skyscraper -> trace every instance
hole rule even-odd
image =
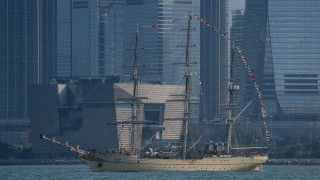
[[[138,30],[138,51],[139,72],[140,76],[152,77],[159,78],[163,78],[162,43],[159,39],[160,34],[158,32],[158,28],[144,28],[143,26],[149,25],[158,24],[158,17],[160,12],[159,7],[160,2],[157,0],[148,1],[144,0],[137,0],[129,1],[127,0],[124,8],[123,27],[123,65],[127,66],[124,70],[124,75],[133,76],[133,68],[128,68],[128,65],[133,65],[134,56],[135,38],[136,31]]]
[[[254,75],[256,81],[259,86],[260,90],[262,90],[264,63],[265,50],[266,32],[266,24],[267,14],[266,5],[267,1],[263,0],[257,0],[253,1],[249,0],[246,3],[244,25],[244,35],[243,39],[242,48],[243,54],[246,58],[251,71]],[[246,71],[244,66],[242,63],[241,68],[246,72],[246,76],[243,76],[241,83],[241,95],[243,96],[242,100],[242,107],[246,106],[253,98],[258,99],[258,96],[252,80]],[[263,116],[260,116],[260,104],[258,100],[254,100],[252,105],[250,105],[244,113],[248,118],[255,119]],[[239,58],[238,61],[242,61]]]
[[[40,36],[39,32],[43,32],[45,26],[40,26],[40,20],[41,22],[39,7],[44,5],[38,1],[30,0],[25,1],[19,0],[10,0],[5,1],[0,1],[0,88],[0,141],[18,145],[28,143],[29,116],[27,101],[27,89],[28,85],[46,83],[48,77],[54,73],[54,69],[49,62],[50,60],[43,57],[48,52],[45,45],[47,42],[46,36]],[[41,43],[42,49],[39,48]]]
[[[245,79],[248,75],[246,70],[243,66],[240,55],[239,54],[235,48],[237,48],[242,49],[244,42],[244,28],[245,10],[243,9],[235,9],[237,10],[232,10],[232,26],[230,29],[230,33],[231,43],[229,47],[234,48],[232,54],[233,52],[234,57],[233,58],[233,66],[231,66],[233,73],[233,82],[234,84],[240,86],[239,91],[236,91],[232,94],[234,94],[233,99],[234,103],[240,105],[238,106],[243,107],[247,104],[241,104],[244,102],[244,98],[243,93],[245,91],[244,86]],[[239,114],[242,108],[236,109],[235,107],[234,111],[235,115]]]
[[[94,0],[90,1],[86,0],[57,0],[57,76],[96,76],[99,74],[98,49],[98,1]]]
[[[244,52],[248,60],[248,64],[253,71],[259,84],[264,86],[262,93],[264,97],[266,110],[271,115],[278,114],[282,119],[299,120],[319,120],[319,115],[318,110],[320,109],[318,84],[319,84],[320,63],[316,60],[320,53],[318,50],[318,38],[319,32],[315,30],[320,26],[317,20],[320,15],[318,11],[320,7],[320,2],[315,0],[306,0],[308,1],[298,0],[291,1],[283,0],[267,0],[269,1],[246,0],[246,6]],[[249,98],[251,93],[249,89],[249,81],[246,96]]]
[[[27,104],[27,85],[30,84],[40,83],[40,75],[39,71],[40,61],[38,54],[38,38],[37,33],[38,29],[37,22],[37,1],[9,0],[11,1],[0,1],[0,19],[1,17],[0,26],[0,74],[0,119],[25,119],[28,117]]]
[[[161,11],[161,16],[159,16],[159,22],[164,23],[163,25],[159,27],[160,38],[163,38],[163,49],[164,71],[164,77],[167,84],[177,84],[179,85],[184,84],[185,66],[185,59],[187,34],[187,30],[188,24],[186,15],[191,14],[200,14],[200,2],[197,0],[179,1],[163,1]],[[200,73],[200,64],[199,66],[200,58],[200,21],[191,21],[190,41],[190,45],[189,49],[190,59],[193,63],[190,67],[192,72]],[[199,87],[193,86],[193,91],[199,91]],[[171,22],[174,20],[182,17],[186,17],[179,21]],[[192,84],[195,85],[196,76],[192,78]]]
[[[50,82],[52,78],[56,76],[57,70],[57,11],[56,7],[57,3],[56,0],[40,0],[36,2],[40,3],[37,7],[37,13],[39,14],[38,18],[37,23],[39,33],[37,35],[39,39],[39,60],[40,60],[39,70],[40,76],[39,74],[41,84],[46,84]]]
[[[294,119],[311,120],[320,120],[320,99],[319,90],[320,64],[319,59],[320,53],[319,49],[320,33],[318,30],[320,23],[319,19],[320,17],[320,1],[316,0],[296,0],[292,1],[282,0],[268,0],[268,10],[270,30],[271,45],[276,95],[282,111],[289,116],[294,113]]]
[[[211,120],[215,117],[223,116],[224,114],[222,105],[226,103],[227,91],[228,67],[228,41],[217,33],[202,23],[200,26],[200,70],[201,78],[203,83],[201,93],[202,97],[201,98],[201,113],[203,113],[207,119]],[[201,17],[223,32],[228,33],[228,0],[201,0],[200,11]]]
[[[124,48],[123,37],[125,28],[124,27],[124,8],[125,4],[123,0],[100,0],[99,3],[99,42],[98,40],[99,46],[99,75],[123,75],[123,67],[122,69],[123,64]]]

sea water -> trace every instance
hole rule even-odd
[[[33,166],[25,165],[23,166],[0,166],[0,180],[10,180],[8,179],[17,180],[21,179],[34,180],[47,180],[54,179],[58,180],[69,179],[75,180],[76,179],[117,179],[148,179],[157,180],[161,179],[165,180],[170,179],[184,180],[191,179],[199,179],[206,180],[210,179],[225,180],[229,179],[234,180],[242,179],[247,180],[257,180],[261,179],[266,180],[271,180],[275,179],[284,180],[305,180],[320,180],[320,166],[305,166],[283,165],[278,166],[274,165],[263,165],[263,171],[255,172],[206,172],[202,171],[192,172],[120,172],[91,172],[88,166],[84,165],[31,165]]]

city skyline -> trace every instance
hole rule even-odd
[[[317,112],[320,108],[318,101],[319,78],[318,65],[315,60],[318,55],[315,47],[317,32],[312,31],[319,25],[311,20],[318,18],[317,9],[320,4],[311,0],[309,6],[299,1],[294,4],[280,4],[286,1],[276,1],[248,0],[212,1],[208,0],[168,1],[159,0],[151,1],[138,0],[134,1],[106,0],[55,0],[51,1],[41,0],[28,4],[20,0],[1,2],[1,16],[3,25],[0,29],[1,45],[0,89],[1,97],[0,121],[10,121],[14,119],[24,123],[29,121],[27,91],[28,86],[34,84],[49,84],[53,78],[120,76],[132,76],[132,67],[123,67],[132,65],[135,31],[139,25],[139,48],[138,52],[139,62],[145,66],[139,69],[140,75],[151,77],[153,83],[173,85],[182,85],[186,67],[179,65],[184,63],[186,38],[187,18],[185,18],[188,13],[197,14],[218,28],[222,33],[230,33],[231,9],[245,9],[244,32],[242,39],[243,53],[248,59],[248,63],[257,80],[263,93],[266,107],[269,114],[280,119],[301,120],[320,119]],[[219,106],[227,101],[228,53],[228,40],[216,33],[194,18],[192,22],[190,56],[194,63],[191,67],[192,77],[192,91],[196,97],[201,94],[204,104],[201,108],[193,107],[194,112],[210,120],[224,116]],[[246,74],[246,69],[240,68],[242,78],[241,83],[241,97],[237,99],[244,105],[255,97],[256,93],[251,80]],[[291,26],[297,23],[297,28],[291,28],[285,33],[279,23],[280,16],[278,10],[279,6],[284,6],[288,9],[281,21]],[[259,117],[258,106],[251,106],[248,113]],[[296,4],[300,2],[306,9],[299,9]],[[303,30],[303,37],[300,31],[302,25],[308,27]],[[295,39],[291,36],[296,33],[301,39]],[[149,25],[157,25],[152,28],[143,27]],[[299,19],[300,24],[291,18]],[[298,10],[291,13],[290,8]],[[279,52],[283,49],[289,53]],[[280,34],[286,38],[281,40]],[[307,63],[301,64],[302,59]],[[293,55],[298,51],[300,55]],[[310,63],[315,66],[309,68]],[[311,10],[305,15],[306,10]]]

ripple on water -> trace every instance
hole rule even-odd
[[[239,179],[252,180],[265,179],[270,180],[277,179],[282,180],[289,179],[293,180],[300,179],[316,180],[320,179],[320,175],[317,174],[320,172],[320,166],[294,166],[284,165],[280,166],[272,165],[267,165],[263,166],[263,172],[204,172],[200,171],[194,172],[91,172],[88,166],[84,165],[35,165],[31,166],[0,166],[0,180],[14,180],[18,179],[35,180],[50,180],[73,179],[139,179],[148,179],[159,180],[176,179],[180,180],[199,179],[217,179],[221,180],[228,179]]]

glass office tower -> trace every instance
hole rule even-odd
[[[98,69],[98,21],[98,0],[94,0],[90,1],[86,0],[57,0],[57,76],[96,76],[99,74]]]
[[[37,3],[43,1],[27,0],[4,0],[0,2],[0,141],[15,145],[19,145],[28,143],[28,130],[30,133],[27,94],[27,87],[31,84],[39,84],[47,82],[47,77],[52,75],[53,72],[48,59],[44,57],[49,53],[46,48],[47,41],[46,36],[40,36],[40,32],[44,32],[45,27],[38,23],[47,18],[47,17],[40,12],[40,7],[48,7],[51,5],[44,3]],[[50,34],[50,31],[46,31],[46,35]],[[41,49],[39,44],[43,45]]]
[[[164,70],[164,79],[167,84],[174,84],[179,85],[184,84],[185,66],[184,61],[185,63],[185,57],[187,34],[187,30],[188,22],[187,18],[174,22],[172,20],[183,17],[189,14],[200,14],[200,1],[196,0],[190,0],[184,1],[180,0],[168,1],[162,0],[161,7],[162,11],[158,21],[164,24],[160,28],[159,26],[159,33],[163,34],[159,37],[163,40],[163,48]],[[190,44],[189,51],[190,57],[190,61],[198,63],[191,65],[191,72],[199,73],[200,71],[199,65],[200,59],[200,22],[197,20],[191,20]],[[196,84],[198,85],[191,88],[195,91],[199,90],[199,83]],[[196,83],[196,76],[192,80],[192,84],[195,85]]]
[[[27,85],[30,84],[40,83],[39,70],[40,63],[38,57],[37,14],[37,1],[9,0],[11,1],[1,1],[0,6],[0,53],[0,119],[13,119],[26,118],[28,117],[27,104]]]
[[[268,0],[268,10],[273,63],[275,83],[276,92],[281,108],[285,114],[295,114],[295,119],[303,119],[314,120],[319,119],[320,105],[319,87],[320,67],[320,63],[319,59],[320,55],[320,33],[319,29],[320,25],[320,1],[316,0]]]
[[[265,46],[266,34],[266,25],[267,15],[266,2],[268,1],[262,0],[247,0],[246,2],[244,24],[244,33],[242,47],[242,53],[246,58],[251,71],[254,75],[256,81],[260,87],[258,89],[262,90],[264,67]],[[257,93],[253,82],[247,71],[245,66],[242,61],[242,59],[238,59],[238,61],[241,61],[241,66],[242,70],[246,75],[242,78],[240,86],[241,90],[242,100],[242,108],[245,106],[254,98],[256,99],[247,109],[244,113],[247,118],[253,119],[257,119],[262,116],[259,114],[261,110],[260,105],[259,98]]]
[[[242,92],[246,90],[243,87],[245,80],[245,79],[248,75],[246,74],[248,74],[246,70],[243,66],[243,61],[242,63],[240,55],[241,54],[237,53],[237,49],[233,49],[234,58],[233,64],[234,65],[229,68],[232,68],[233,74],[233,82],[235,85],[239,85],[240,87],[239,91],[235,91],[233,94],[233,102],[241,107],[244,107],[243,101],[244,97]],[[230,46],[231,48],[236,47],[240,49],[242,49],[244,42],[243,37],[244,39],[244,26],[245,10],[243,9],[234,9],[236,10],[232,10],[232,26],[230,29],[230,35],[231,41],[235,44],[231,43]],[[241,108],[237,109],[232,110],[236,116],[241,112]]]
[[[209,120],[213,120],[215,117],[224,116],[226,108],[225,108],[227,93],[228,65],[228,41],[212,29],[201,23],[200,26],[200,69],[202,85],[201,94],[201,112],[203,117]],[[228,34],[228,0],[200,0],[200,16],[208,22],[220,30],[220,31]]]
[[[319,17],[320,19],[320,1],[314,0],[270,0],[266,1],[262,0],[246,0],[245,34],[244,39],[245,45],[244,52],[248,60],[247,62],[255,75],[256,79],[260,85],[263,84],[262,92],[265,102],[265,106],[268,114],[273,115],[277,114],[280,119],[301,120],[315,120],[319,119],[319,111],[320,107],[319,94],[319,85],[320,63],[318,60],[320,55],[319,46],[319,38],[320,32],[317,30],[320,26]],[[252,97],[255,91],[250,84],[250,80],[248,80],[245,97]]]
[[[100,0],[99,3],[99,42],[98,40],[99,46],[99,65],[98,63],[99,71],[99,75],[122,75],[123,56],[124,50],[123,36],[124,32],[124,0]]]

